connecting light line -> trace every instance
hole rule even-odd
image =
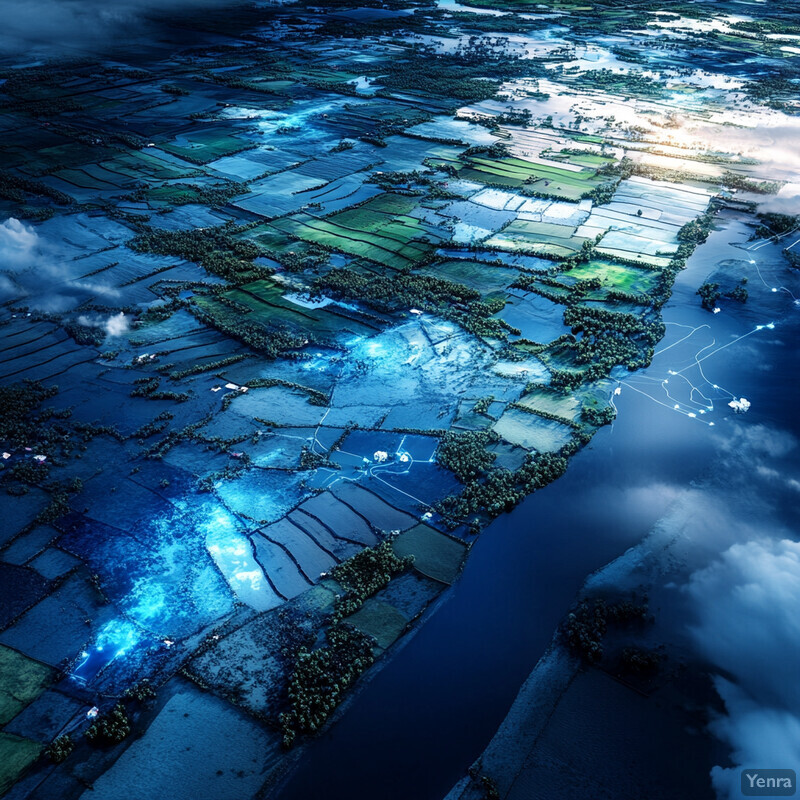
[[[790,295],[796,304],[800,304],[800,300],[794,295],[792,291],[785,286],[781,285],[775,286],[767,282],[764,277],[755,258],[751,257],[749,261],[755,268],[759,278],[764,286],[774,293],[781,291],[785,292]],[[792,233],[796,232],[796,227],[789,231],[775,235],[765,240],[746,248],[748,253],[754,253],[767,245],[776,242]],[[790,249],[800,242],[800,239],[797,239],[785,249]]]
[[[713,427],[715,423],[702,417],[715,410],[714,397],[721,397],[735,403],[740,400],[734,393],[716,383],[712,382],[704,372],[702,364],[713,356],[762,330],[775,328],[774,322],[762,325],[758,325],[748,332],[736,337],[726,344],[718,346],[715,338],[695,352],[691,362],[679,369],[668,369],[666,377],[636,375],[622,381],[611,397],[610,404],[616,411],[617,407],[614,401],[614,395],[619,394],[624,386],[648,398],[659,405]],[[658,351],[655,355],[659,355],[690,339],[704,329],[712,330],[708,324],[694,327],[679,323],[666,322],[665,325],[686,329],[690,332]],[[688,385],[688,399],[682,401],[670,391],[676,381],[679,386],[684,384]],[[697,385],[685,374],[696,367],[702,379]],[[660,398],[651,392],[658,386],[667,399]]]

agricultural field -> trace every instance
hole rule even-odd
[[[285,773],[345,714],[351,701],[452,592],[484,528],[564,473],[571,458],[615,415],[614,390],[650,362],[665,331],[661,314],[676,277],[726,209],[748,216],[765,197],[778,200],[790,182],[744,127],[728,144],[732,109],[792,132],[797,54],[792,31],[714,25],[704,9],[663,19],[636,6],[507,0],[299,3],[232,5],[174,19],[166,10],[153,41],[124,40],[114,54],[31,53],[27,61],[0,48],[0,482],[4,522],[0,535],[0,794],[13,800],[79,800],[172,796],[177,800],[270,797]],[[747,58],[765,67],[761,77],[746,78]]]

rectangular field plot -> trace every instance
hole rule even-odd
[[[38,758],[42,750],[42,745],[25,738],[6,733],[0,732],[0,795],[4,794]]]
[[[564,274],[568,279],[582,280],[597,278],[602,282],[603,289],[635,294],[645,295],[657,288],[660,276],[658,271],[638,267],[605,260],[594,259],[588,262],[581,264]]]
[[[0,725],[5,725],[41,694],[52,680],[54,676],[53,670],[48,666],[34,660],[8,647],[0,645]]]
[[[424,524],[420,524],[396,538],[393,543],[393,548],[399,557],[414,556],[414,568],[426,576],[450,585],[457,576],[467,551],[466,545]]]
[[[678,246],[678,232],[682,226],[705,211],[711,196],[708,190],[642,178],[634,177],[621,182],[609,204],[594,208],[585,223],[578,228],[577,235],[592,238],[602,235],[597,252],[616,258],[635,260],[656,267],[666,266]]]
[[[494,427],[495,432],[509,443],[518,445],[526,449],[541,452],[553,452],[561,448],[570,440],[572,433],[571,429],[563,424],[549,420],[516,408],[508,408]]]
[[[322,245],[337,251],[364,258],[397,269],[411,266],[427,255],[431,248],[446,238],[446,233],[408,214],[414,209],[415,204],[412,199],[392,194],[384,194],[378,196],[356,209],[346,210],[324,220],[305,213],[271,223],[273,227],[300,239]]]
[[[553,392],[542,388],[526,395],[518,401],[518,405],[523,406],[535,412],[541,412],[557,416],[574,423],[579,419],[581,412],[581,404],[579,399],[572,394],[566,395],[559,392]]]
[[[515,220],[502,231],[485,241],[486,246],[500,249],[517,250],[561,257],[568,257],[578,251],[587,239],[575,236],[576,228],[570,225],[564,225],[547,222],[538,222],[522,220]]]
[[[392,605],[376,598],[369,598],[359,610],[346,618],[347,622],[362,632],[374,638],[380,650],[385,650],[402,634],[408,622],[407,618]]]
[[[176,136],[174,140],[159,146],[165,151],[195,163],[205,164],[255,146],[246,140],[231,134],[225,128],[201,128],[196,131]]]
[[[537,163],[519,158],[509,158],[495,159],[478,157],[469,160],[458,172],[459,177],[463,179],[500,186],[515,188],[525,185],[538,192],[569,200],[577,200],[602,183],[604,179],[596,177],[596,173],[593,169]]]
[[[277,286],[268,281],[262,280],[228,292],[224,297],[235,302],[241,311],[245,311],[247,321],[257,323],[266,327],[280,325],[304,332],[316,341],[337,339],[343,336],[350,338],[354,335],[370,335],[380,330],[380,322],[357,311],[331,302],[323,307],[311,308],[286,296],[285,288]],[[212,310],[216,317],[221,314],[227,316],[231,310],[213,299],[204,299],[202,305]]]

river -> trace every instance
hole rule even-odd
[[[658,381],[694,361],[692,354],[713,340],[705,355],[721,345],[735,343],[702,362],[708,378],[753,402],[747,422],[767,421],[800,434],[786,395],[787,375],[796,373],[797,359],[792,345],[800,312],[784,291],[771,292],[745,264],[749,257],[729,243],[746,239],[745,226],[731,217],[694,255],[676,282],[672,298],[663,310],[669,329],[650,368],[632,377],[625,376],[615,423],[599,431],[590,445],[574,457],[565,476],[492,523],[475,543],[462,576],[441,604],[358,693],[337,723],[310,745],[278,796],[279,800],[346,800],[440,800],[482,751],[502,721],[520,687],[547,646],[587,576],[641,540],[668,509],[678,489],[703,478],[713,464],[728,425],[736,418],[721,396],[707,416],[691,418],[640,393],[644,391],[661,401],[668,400]],[[747,270],[751,298],[746,305],[724,304],[723,313],[714,316],[701,308],[695,291],[721,260],[738,261],[733,270]],[[797,279],[781,263],[779,246],[759,250],[758,263],[767,283]],[[736,343],[737,338],[770,321],[777,323],[775,331],[765,328]],[[699,326],[706,326],[685,342],[666,349]]]

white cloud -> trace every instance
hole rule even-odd
[[[721,449],[725,452],[751,458],[755,456],[767,456],[771,458],[781,458],[797,447],[797,440],[789,433],[771,428],[762,424],[749,425],[734,423],[730,427],[730,432],[726,440],[721,442]]]
[[[685,589],[693,602],[697,620],[690,630],[699,652],[729,678],[716,678],[715,684],[726,706],[727,715],[716,719],[711,726],[712,731],[730,746],[734,768],[715,767],[711,773],[719,798],[738,798],[738,769],[742,767],[785,768],[800,762],[800,640],[800,543],[784,539],[753,541],[733,545],[710,565],[692,575]]]
[[[29,307],[53,313],[62,313],[74,308],[88,297],[98,296],[107,299],[119,298],[120,294],[118,288],[94,281],[71,280],[63,252],[55,244],[42,237],[34,227],[12,217],[0,223],[0,301],[15,299]]]
[[[32,227],[25,224],[19,220],[12,217],[0,223],[0,264],[5,269],[11,269],[27,266],[37,259],[39,245],[38,236]]]
[[[123,334],[129,330],[129,318],[123,313],[122,312],[111,316],[105,321],[104,326],[106,333],[110,336],[118,336]]]
[[[82,315],[77,318],[77,322],[82,326],[103,328],[108,336],[120,336],[127,332],[130,328],[130,321],[123,311],[105,318],[92,318],[85,315]]]

